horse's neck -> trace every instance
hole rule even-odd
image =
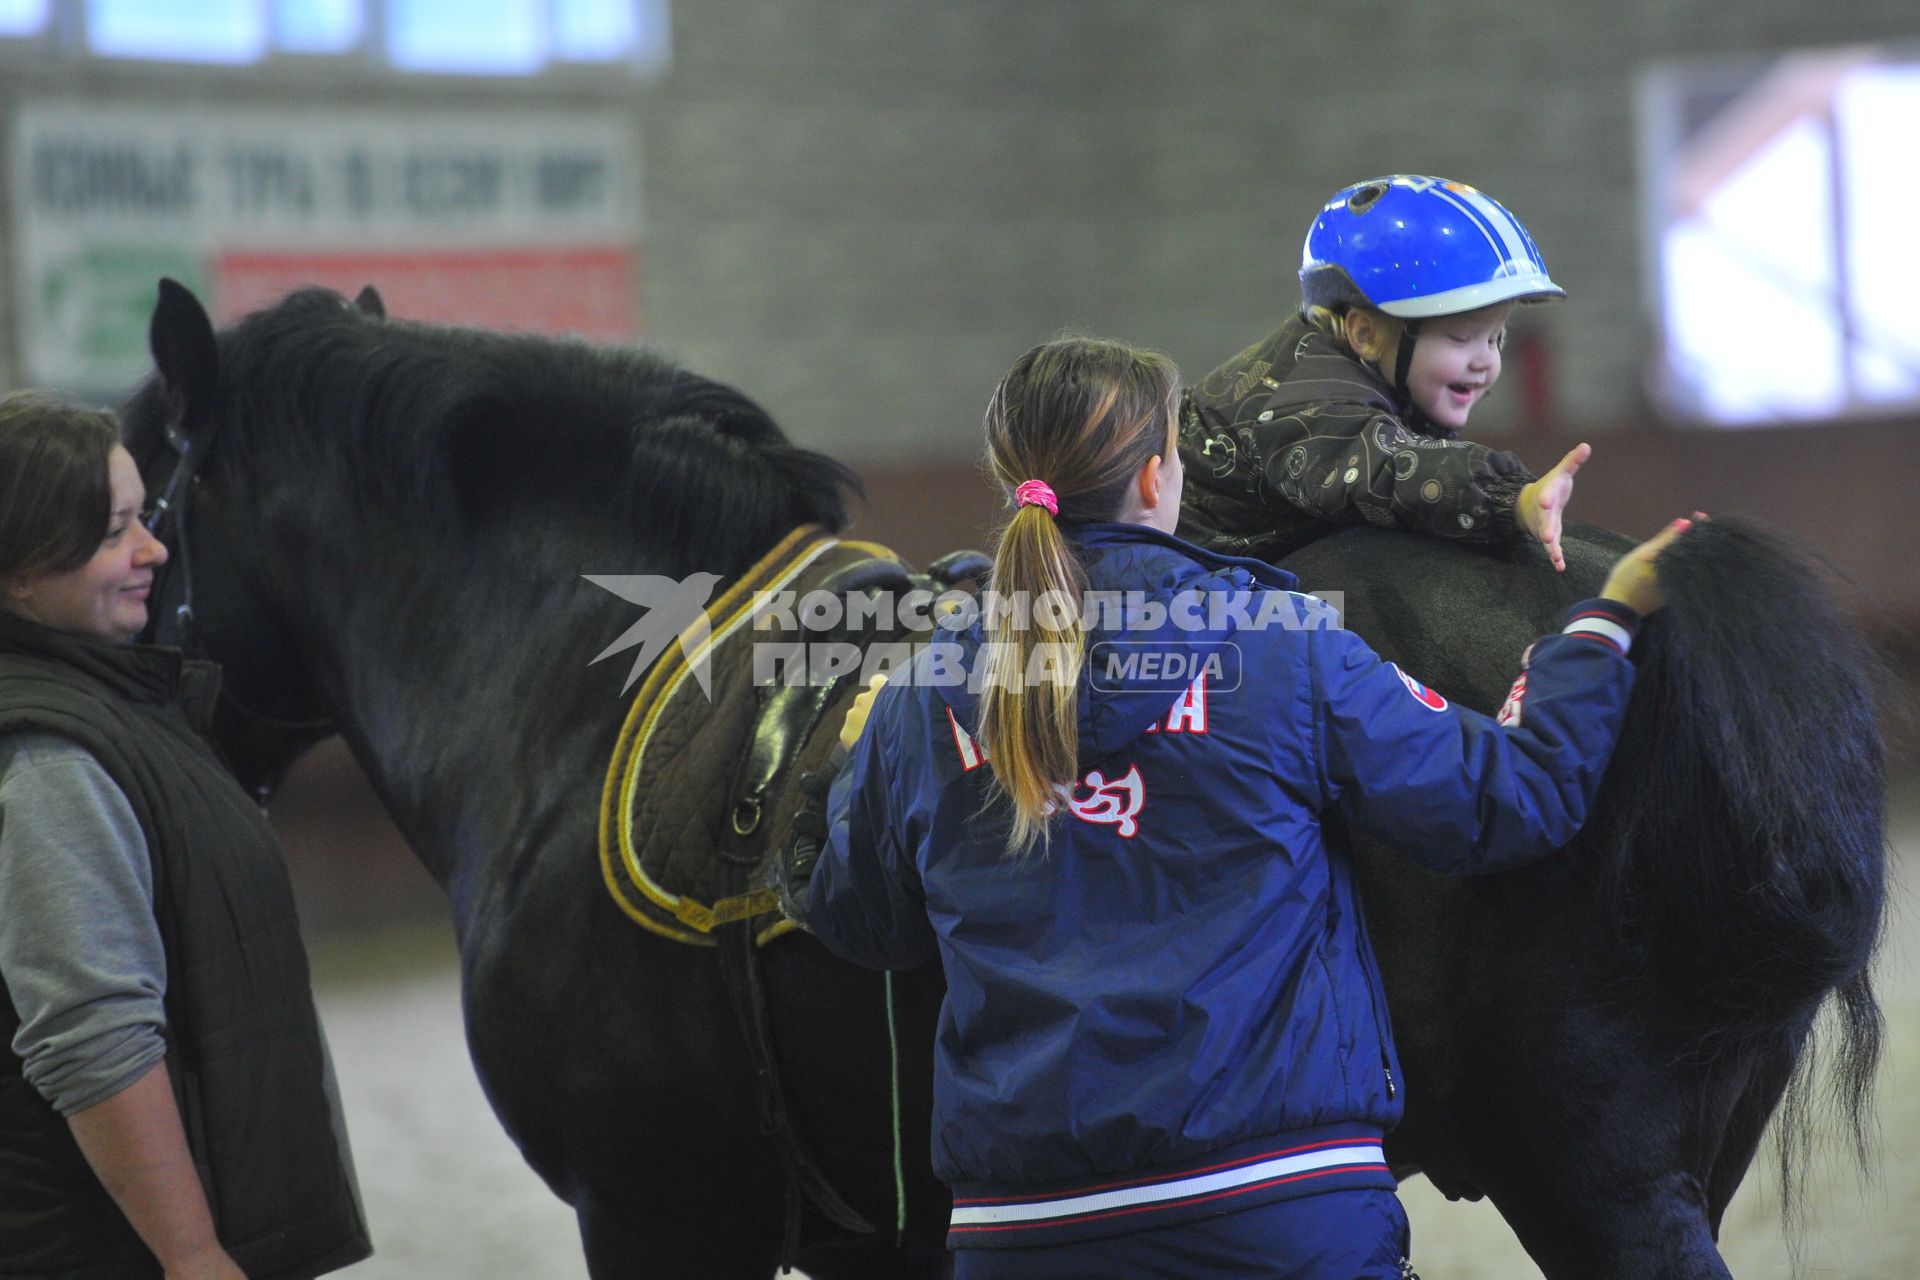
[[[617,554],[578,567],[536,566],[480,555],[459,561],[418,548],[363,574],[353,591],[337,592],[320,607],[319,679],[342,724],[343,733],[413,849],[461,907],[463,884],[491,876],[483,864],[536,855],[526,833],[590,831],[606,761],[624,708],[620,662],[592,666],[592,659],[633,620],[620,601],[579,578],[582,571],[622,568]]]

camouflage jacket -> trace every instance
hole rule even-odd
[[[1275,560],[1343,523],[1364,522],[1483,544],[1526,536],[1514,522],[1518,492],[1535,478],[1514,454],[1407,427],[1407,407],[1378,373],[1297,316],[1190,387],[1183,406],[1179,445],[1186,474],[1179,534],[1216,552]]]

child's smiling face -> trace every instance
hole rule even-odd
[[[1512,303],[1500,303],[1477,310],[1423,321],[1420,326],[1406,378],[1409,397],[1436,424],[1451,430],[1463,429],[1473,407],[1498,379],[1502,368],[1501,351]]]

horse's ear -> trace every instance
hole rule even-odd
[[[189,428],[209,414],[215,402],[219,373],[218,352],[212,324],[203,306],[190,290],[172,279],[163,277],[159,282],[159,298],[150,323],[150,347],[160,379],[177,410],[177,421]]]
[[[359,293],[354,300],[353,305],[355,309],[371,317],[385,319],[387,314],[383,299],[374,286],[368,283]]]

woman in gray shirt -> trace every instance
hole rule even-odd
[[[320,1276],[370,1253],[282,861],[270,829],[202,737],[218,673],[171,650],[132,643],[147,621],[148,598],[168,552],[138,521],[144,485],[111,416],[27,391],[0,398],[0,927],[0,1229],[0,1276],[259,1278]]]

